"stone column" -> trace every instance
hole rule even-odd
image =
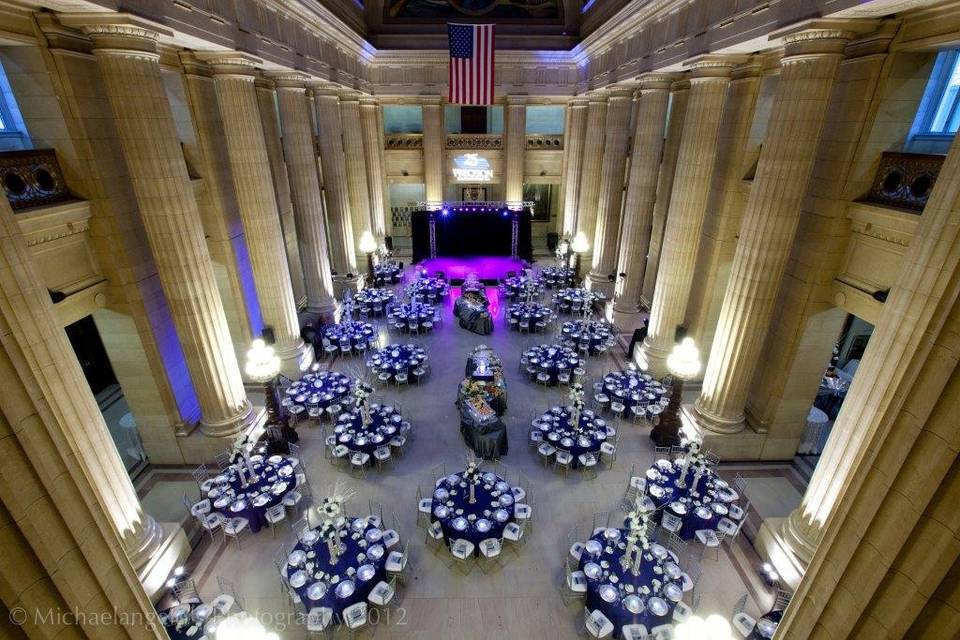
[[[444,182],[445,132],[443,118],[443,111],[439,96],[424,97],[422,104],[423,128],[423,147],[425,194],[426,200],[432,207],[439,207],[444,199]]]
[[[590,244],[594,241],[600,187],[601,167],[604,151],[607,108],[606,94],[598,93],[589,97],[585,137],[580,172],[580,183],[578,196],[576,234],[583,233]],[[591,245],[585,259],[589,265],[595,247]]]
[[[301,255],[289,185],[288,172],[284,159],[277,106],[278,99],[273,81],[258,74],[255,84],[259,106],[259,111],[272,172],[273,184],[283,232],[289,269],[295,298],[299,308],[307,304],[307,299]]]
[[[691,284],[714,164],[720,119],[732,67],[737,61],[726,58],[705,56],[692,62],[691,87],[670,201],[662,248],[662,257],[653,294],[648,334],[638,357],[639,364],[658,376],[666,374],[666,358],[675,344],[677,327],[682,322]]]
[[[382,127],[377,100],[369,97],[362,97],[359,104],[368,182],[370,213],[373,235],[377,238],[382,238],[386,236],[386,180],[384,145],[381,137]]]
[[[640,299],[646,264],[661,156],[663,149],[671,82],[670,76],[651,75],[642,78],[637,100],[637,114],[627,192],[620,240],[617,273],[625,273],[613,304],[614,312],[629,322],[641,311]]]
[[[748,164],[756,157],[753,152],[757,146],[751,146],[751,132],[760,85],[762,67],[757,59],[733,70],[721,122],[716,161],[691,292],[685,317],[689,335],[694,338],[702,353],[709,353],[720,308],[739,234],[740,224],[750,186],[745,183],[744,177],[750,169]]]
[[[342,138],[338,91],[328,86],[320,86],[313,89],[319,133],[317,137],[323,181],[323,189],[329,227],[330,247],[335,284],[340,288],[355,288],[358,280],[354,238],[350,208],[349,191]]]
[[[753,372],[759,358],[780,283],[788,260],[827,111],[828,103],[846,43],[852,33],[826,28],[789,33],[785,37],[786,47],[767,132],[740,230],[740,235],[700,396],[696,402],[694,413],[699,426],[710,431],[733,434],[745,428],[744,410]]]
[[[265,325],[273,329],[275,350],[281,361],[281,373],[295,380],[313,363],[313,349],[302,340],[277,206],[269,158],[260,117],[257,95],[254,84],[256,73],[254,65],[258,61],[244,54],[218,53],[201,56],[209,61],[214,71],[214,79],[225,135],[227,156],[230,166],[254,277],[254,281]]]
[[[69,25],[81,26],[91,38],[130,174],[143,223],[201,409],[201,427],[208,436],[230,436],[254,426],[259,416],[247,398],[217,288],[196,203],[161,76],[157,48],[158,33],[145,27],[114,24],[97,24],[97,16],[84,17],[78,14],[69,18]]]
[[[332,318],[336,308],[330,261],[327,248],[327,234],[323,203],[313,139],[310,107],[306,94],[305,77],[294,75],[277,77],[276,82],[282,132],[282,144],[288,172],[290,189],[303,265],[307,299],[307,312],[323,318]]]
[[[650,239],[646,253],[646,267],[644,272],[641,302],[648,310],[650,307],[659,266],[664,233],[672,190],[690,89],[689,79],[683,79],[672,83],[671,88],[667,127],[656,190],[656,199],[653,210]]]
[[[526,96],[518,95],[508,95],[505,110],[505,129],[504,144],[505,166],[505,200],[509,203],[521,203],[523,199],[524,173],[524,160],[526,144]]]
[[[370,204],[370,196],[363,133],[361,123],[359,93],[352,91],[347,91],[340,94],[340,105],[345,163],[347,179],[355,253],[360,256],[359,242],[364,232],[373,233]],[[363,259],[360,270],[365,270]]]
[[[601,291],[608,297],[612,297],[616,274],[617,251],[629,139],[629,126],[634,88],[612,90],[608,97],[604,139],[595,227],[593,238],[593,257],[590,272],[587,277],[588,288]],[[614,275],[614,282],[608,278]]]
[[[582,164],[582,152],[585,138],[588,107],[588,101],[583,98],[576,98],[569,102],[567,108],[569,113],[568,126],[564,135],[564,197],[561,227],[561,235],[572,235],[576,233],[581,170]]]
[[[7,607],[14,608],[10,595],[29,615],[17,621],[31,637],[48,637],[64,620],[41,624],[32,616],[53,615],[62,606],[61,614],[126,613],[144,615],[153,611],[137,580],[152,589],[157,557],[163,555],[164,530],[144,511],[69,342],[57,319],[49,294],[7,200],[0,202],[0,370],[5,389],[0,396],[0,429],[7,472],[0,479],[0,511],[4,517],[0,537],[4,544],[3,580]],[[121,637],[156,638],[161,636],[144,625],[132,625]],[[114,32],[133,29],[130,25],[114,25]],[[127,624],[115,619],[116,631]],[[82,637],[78,634],[56,633],[64,637]],[[36,570],[41,562],[46,576]]]

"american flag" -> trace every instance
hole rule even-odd
[[[450,57],[449,78],[449,102],[453,104],[476,105],[491,105],[494,101],[494,24],[454,24],[450,23],[448,27]]]

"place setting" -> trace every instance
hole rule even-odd
[[[345,304],[340,322],[322,327],[322,344],[326,352],[333,354],[351,355],[364,352],[376,342],[377,336],[375,327],[369,322],[352,319],[353,304]]]
[[[432,331],[438,318],[437,309],[434,305],[419,301],[415,295],[409,303],[395,304],[390,307],[387,317],[394,328],[401,332],[414,334],[427,333]]]
[[[305,374],[298,380],[293,382],[284,390],[280,405],[290,414],[300,416],[304,415],[317,420],[323,419],[325,415],[338,412],[342,401],[347,397],[356,382],[350,377],[342,373],[334,371],[312,371]]]
[[[605,299],[601,293],[592,291],[582,288],[565,288],[553,293],[552,300],[555,308],[558,312],[568,314],[581,314],[592,309],[595,304]]]
[[[349,460],[351,471],[364,476],[368,466],[375,464],[379,470],[397,455],[402,455],[412,435],[411,424],[403,419],[398,406],[368,401],[372,390],[367,384],[357,384],[354,390],[353,401],[338,417],[331,428],[333,433],[324,437],[332,461]]]
[[[611,323],[601,320],[592,319],[590,309],[585,311],[583,319],[567,321],[561,325],[561,334],[562,343],[576,349],[581,353],[592,355],[597,355],[606,351],[616,340],[616,328]]]
[[[527,273],[509,276],[503,279],[502,284],[503,290],[506,297],[509,301],[528,300],[538,298],[542,295],[544,288],[544,282],[540,277]]]
[[[523,332],[539,333],[545,331],[548,326],[553,319],[553,310],[538,302],[528,301],[511,303],[507,310],[506,315],[508,327],[512,330]]]
[[[386,305],[394,299],[394,293],[390,289],[371,287],[367,287],[353,294],[351,299],[354,306],[359,309],[361,315],[374,316],[380,316],[384,314]]]
[[[585,375],[584,362],[576,351],[560,344],[541,344],[528,349],[522,354],[520,366],[527,374],[530,380],[546,386],[554,386],[558,384],[569,384],[575,381],[573,377]]]
[[[571,267],[559,265],[544,266],[540,271],[540,276],[546,287],[552,289],[568,287],[572,284],[575,278],[575,270]]]
[[[618,416],[630,415],[638,419],[653,420],[662,414],[669,403],[671,389],[661,381],[653,378],[650,374],[630,369],[623,371],[607,372],[600,381],[594,385],[594,403],[598,408],[609,411]]]
[[[406,286],[406,293],[411,298],[418,297],[427,302],[439,302],[449,294],[449,286],[446,280],[440,278],[428,276],[422,273],[419,277],[410,284]]]

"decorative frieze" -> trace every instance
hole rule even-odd
[[[0,152],[0,179],[6,196],[15,212],[30,208],[48,205],[75,199],[66,186],[54,149],[33,149],[29,150]]]
[[[536,135],[526,135],[526,148],[529,150],[549,150],[562,151],[564,147],[564,135],[554,135],[538,134]]]
[[[884,152],[872,185],[863,201],[922,213],[939,173],[944,160],[942,155],[895,152]]]
[[[398,150],[423,149],[423,138],[422,134],[386,134],[384,137],[385,149],[390,150]]]
[[[446,148],[454,150],[469,149],[499,150],[503,148],[503,139],[501,135],[497,134],[448,134],[446,137]]]

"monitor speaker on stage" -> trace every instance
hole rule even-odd
[[[388,251],[393,251],[394,247],[393,239],[392,236],[389,235],[385,236],[384,241],[385,246]]]

